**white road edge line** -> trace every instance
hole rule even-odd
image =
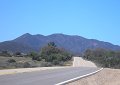
[[[54,85],[64,85],[71,82],[85,77],[95,74],[100,71],[104,69],[102,68],[98,70],[88,74],[77,77],[63,82],[56,84]]]

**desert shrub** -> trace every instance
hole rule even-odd
[[[23,67],[26,68],[32,67],[31,66],[28,62],[24,62],[26,63],[23,63]]]
[[[84,56],[85,59],[90,60],[94,62],[99,66],[110,68],[120,68],[120,52],[116,51],[107,50],[98,48],[93,50],[90,49],[85,51]]]
[[[41,57],[37,56],[32,56],[32,60],[34,60],[41,61]]]
[[[47,67],[52,66],[52,63],[50,62],[41,62],[41,67]]]
[[[60,61],[56,60],[53,60],[52,64],[53,63],[55,65],[59,65]]]
[[[12,57],[10,53],[7,51],[2,51],[1,53],[0,51],[0,56],[8,57]]]
[[[21,52],[18,52],[14,53],[14,56],[17,57],[24,57]]]
[[[59,63],[60,66],[64,66],[64,62],[62,61],[60,62]]]
[[[6,62],[10,63],[14,63],[17,62],[13,59],[10,59]]]
[[[28,62],[18,62],[14,64],[14,67],[19,68],[27,68],[32,67],[30,63]]]

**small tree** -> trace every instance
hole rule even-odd
[[[54,42],[50,42],[49,41],[48,46],[57,47],[55,43]]]
[[[33,60],[41,61],[41,58],[38,53],[34,52],[31,52],[29,55],[32,59]]]

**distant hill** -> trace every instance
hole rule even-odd
[[[74,53],[79,53],[83,52],[87,49],[89,48],[92,49],[97,48],[101,48],[113,50],[120,50],[120,46],[111,44],[111,43],[100,41],[93,39],[87,39],[80,36],[74,35],[57,34],[53,34],[48,36],[40,35],[41,34],[33,35],[32,35],[28,33],[25,34],[15,39],[10,41],[2,42],[0,44],[0,51],[4,50],[8,50],[9,51],[14,52],[18,51],[26,53],[26,52],[35,51],[40,51],[40,48],[44,46],[49,42],[55,42],[57,45],[58,46]]]

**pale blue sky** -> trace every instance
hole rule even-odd
[[[96,39],[113,43],[114,44],[120,45],[120,0],[0,0],[0,42],[13,39],[25,33],[37,34],[50,35],[48,34],[58,33],[62,33],[72,35],[78,35],[91,39]]]

